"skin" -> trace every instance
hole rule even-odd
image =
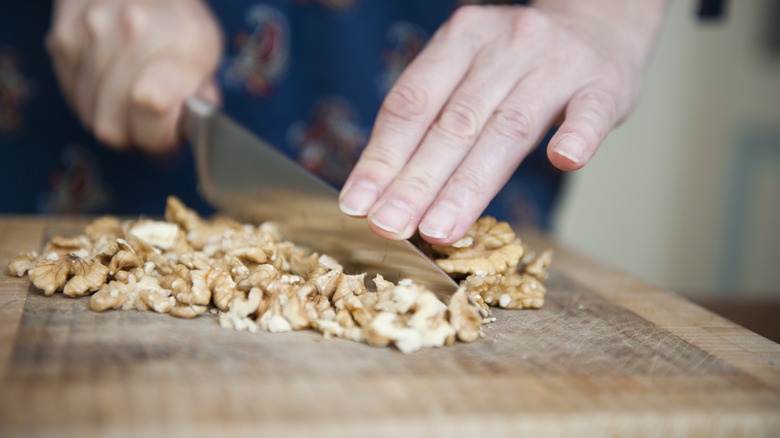
[[[648,58],[665,8],[665,1],[635,1],[599,0],[581,1],[551,0],[534,2],[533,7],[462,7],[457,10],[401,75],[383,103],[366,149],[346,182],[340,197],[341,210],[353,216],[366,217],[372,230],[388,239],[408,239],[417,229],[426,241],[444,246],[461,238],[527,155],[555,122],[561,126],[548,145],[548,156],[553,165],[563,170],[578,170],[591,159],[609,131],[626,117],[636,101],[641,73]]]
[[[430,243],[448,245],[461,238],[527,155],[554,123],[560,127],[547,148],[551,163],[562,170],[578,170],[590,160],[610,130],[626,118],[636,101],[642,72],[649,57],[666,5],[666,0],[537,0],[530,6],[466,6],[458,8],[401,75],[383,102],[366,148],[342,189],[339,204],[345,214],[367,218],[371,230],[388,239],[406,239],[417,231]],[[177,147],[176,124],[184,98],[196,93],[215,103],[219,97],[213,79],[222,46],[219,25],[200,0],[58,0],[52,26],[47,42],[63,92],[84,125],[106,144],[119,148],[135,147],[151,153],[165,153]]]
[[[119,149],[137,148],[152,154],[170,153],[178,144],[176,125],[183,101],[194,93],[215,104],[219,102],[219,95],[213,76],[221,56],[222,38],[220,27],[208,9],[198,0],[57,0],[54,5],[53,24],[46,39],[46,46],[53,60],[55,72],[64,96],[83,124],[104,144]]]

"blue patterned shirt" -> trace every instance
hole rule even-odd
[[[338,188],[342,184],[365,145],[376,113],[394,80],[462,0],[251,0],[214,1],[209,2],[225,33],[225,53],[218,70],[218,79],[223,95],[224,111]],[[50,24],[50,1],[35,0],[4,3],[0,16],[0,181],[5,189],[0,194],[0,212],[55,212],[131,214],[161,214],[167,195],[174,194],[206,215],[211,209],[197,194],[192,156],[188,147],[164,161],[154,161],[139,153],[118,152],[100,145],[82,128],[63,100],[42,42]],[[548,163],[543,143],[524,162],[485,212],[501,219],[546,228],[550,225],[553,209],[562,178],[561,172]]]

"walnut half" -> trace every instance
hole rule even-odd
[[[105,282],[108,272],[108,268],[96,261],[88,261],[72,253],[68,253],[62,258],[44,261],[28,271],[31,280],[35,286],[44,291],[45,295],[50,296],[56,291],[61,291],[66,295],[74,297],[80,297],[91,291],[95,291]]]

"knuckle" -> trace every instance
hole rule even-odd
[[[463,5],[454,10],[446,22],[441,27],[434,36],[434,39],[455,40],[467,43],[474,43],[481,40],[486,36],[478,30],[483,27],[479,24],[484,22],[488,11],[485,6],[475,5]]]
[[[461,193],[466,190],[466,195],[461,197],[465,199],[478,199],[487,193],[489,183],[488,180],[488,175],[473,169],[464,168],[455,173],[451,178],[450,183],[456,188],[456,192]]]
[[[122,26],[125,36],[129,39],[133,39],[142,34],[147,30],[149,23],[149,6],[143,2],[125,2],[121,8],[120,17]]]
[[[481,15],[483,7],[475,5],[463,5],[465,6],[458,7],[452,14],[447,23],[447,27],[458,29],[470,28],[474,23],[478,15]]]
[[[110,29],[108,21],[108,11],[105,3],[91,3],[86,9],[84,17],[84,24],[88,35],[95,40],[100,38],[106,35]]]
[[[496,111],[492,121],[492,129],[498,134],[502,136],[507,137],[515,141],[528,141],[534,137],[533,119],[528,112],[523,111],[516,109],[504,108]]]
[[[426,112],[428,104],[428,93],[423,87],[411,84],[399,84],[389,92],[383,104],[383,108],[385,112],[399,119],[407,121],[412,121]]]
[[[370,151],[366,151],[361,157],[361,168],[368,171],[371,175],[391,175],[397,172],[405,160],[397,152],[396,154],[394,149],[388,148],[382,148],[380,149],[374,149]]]
[[[616,123],[618,118],[617,104],[612,94],[604,90],[597,88],[593,88],[584,91],[581,97],[587,103],[582,114],[584,118],[594,121],[601,120],[605,120],[610,124]],[[600,125],[598,122],[596,125]]]
[[[534,8],[518,8],[512,18],[510,26],[510,39],[514,42],[528,43],[536,35],[543,34],[549,30],[550,26],[550,19],[542,12]]]
[[[57,24],[53,27],[46,37],[46,46],[49,52],[56,55],[67,56],[75,54],[77,47],[76,37],[75,37],[74,32],[67,28],[67,26]]]
[[[435,126],[445,134],[470,143],[477,137],[481,125],[479,116],[472,106],[459,102],[453,102],[446,106]]]
[[[400,187],[402,193],[408,193],[412,192],[426,195],[426,197],[434,195],[438,191],[438,187],[435,184],[436,179],[430,170],[423,169],[419,169],[413,173],[406,173],[399,175],[395,182],[396,187]]]

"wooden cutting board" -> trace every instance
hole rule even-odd
[[[377,348],[322,336],[310,331],[279,334],[238,332],[220,328],[213,314],[185,321],[165,315],[132,311],[90,312],[87,298],[45,297],[26,280],[0,275],[0,436],[169,436],[355,436],[536,436],[549,435],[730,436],[735,435],[780,436],[780,346],[710,313],[672,293],[663,291],[557,246],[545,306],[542,310],[494,311],[497,321],[484,328],[484,340],[405,355],[392,348]],[[89,219],[50,219],[0,216],[0,263],[4,268],[17,251],[39,248],[50,230],[81,229]],[[536,249],[554,245],[551,241],[533,233],[519,233]]]

